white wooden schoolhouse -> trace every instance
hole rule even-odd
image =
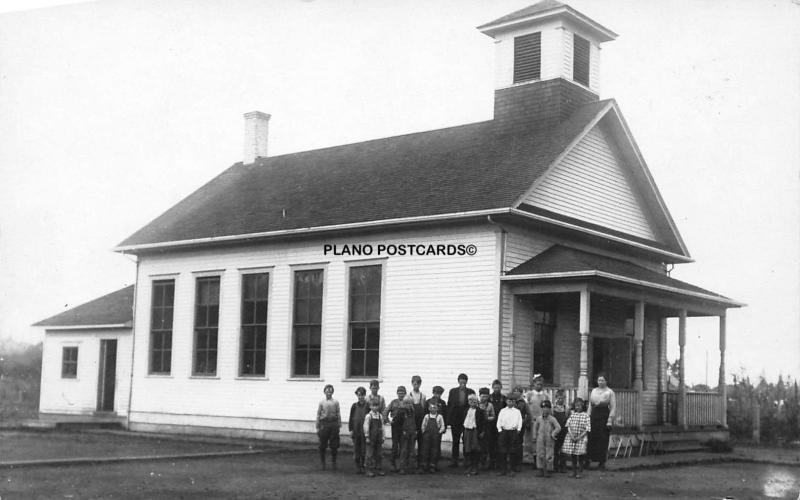
[[[671,278],[666,269],[692,260],[615,100],[599,100],[600,45],[616,38],[616,33],[559,1],[546,0],[478,27],[496,46],[495,116],[488,121],[273,157],[267,153],[269,115],[258,111],[245,114],[245,157],[118,245],[115,250],[137,257],[137,269],[132,334],[121,333],[117,355],[117,381],[130,374],[131,386],[118,383],[113,409],[131,430],[289,437],[313,433],[316,406],[325,384],[333,384],[344,409],[350,405],[356,387],[378,378],[387,400],[415,374],[421,375],[426,394],[433,385],[455,386],[458,372],[469,374],[469,386],[479,388],[499,377],[506,389],[528,385],[533,372],[543,374],[546,384],[585,397],[601,370],[618,396],[618,426],[639,429],[657,425],[725,429],[725,310],[743,305],[714,292]],[[666,390],[666,319],[679,318],[681,364],[690,317],[719,317],[720,393],[698,394]],[[61,411],[60,394],[81,390],[62,377],[77,335],[73,330],[48,330],[42,412]],[[96,356],[105,333],[83,329],[76,375],[82,380],[83,356]],[[93,392],[99,371],[88,366],[86,392]]]

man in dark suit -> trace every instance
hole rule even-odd
[[[462,373],[458,375],[458,387],[452,388],[449,392],[447,403],[447,421],[450,425],[451,429],[452,443],[452,457],[450,467],[457,467],[460,451],[460,443],[463,432],[463,424],[467,409],[469,408],[468,397],[471,394],[475,394],[475,391],[466,387],[468,376]]]

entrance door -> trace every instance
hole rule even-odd
[[[601,373],[605,373],[609,387],[613,389],[626,389],[631,387],[632,379],[632,356],[631,339],[627,337],[593,337],[593,376],[589,387],[595,387],[597,376]]]
[[[103,339],[100,345],[99,370],[98,385],[97,411],[103,411],[110,412],[114,411],[115,388],[116,376],[116,363],[117,339]]]

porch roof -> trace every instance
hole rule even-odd
[[[514,268],[501,278],[505,281],[556,280],[594,279],[608,280],[620,283],[653,289],[659,292],[663,292],[691,297],[727,308],[746,305],[716,293],[629,262],[559,245],[555,245],[545,251]]]

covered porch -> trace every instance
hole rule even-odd
[[[725,360],[726,309],[743,305],[728,298],[672,278],[655,270],[605,256],[556,245],[512,270],[501,278],[505,306],[500,361],[503,383],[513,387],[527,387],[533,373],[542,373],[549,392],[558,387],[565,389],[568,402],[578,396],[586,399],[599,374],[604,373],[616,397],[616,429],[635,431],[671,428],[677,431],[708,429],[726,429]],[[717,392],[694,393],[687,391],[684,375],[685,347],[691,321],[694,317],[717,317],[719,322],[719,381]],[[667,377],[667,339],[666,326],[668,318],[678,318],[679,378],[677,390],[670,390]]]

